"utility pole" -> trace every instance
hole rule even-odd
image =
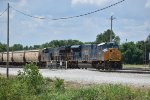
[[[112,28],[112,23],[114,19],[117,19],[112,16],[111,17],[111,29],[110,38],[110,42],[112,42],[112,31],[113,33]]]
[[[7,68],[7,78],[9,78],[9,2],[8,4],[7,17],[7,66],[6,64]]]

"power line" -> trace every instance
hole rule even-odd
[[[67,17],[53,18],[40,17],[31,15],[29,14],[27,14],[14,8],[15,7],[10,6],[12,9],[26,16],[39,19],[43,19],[56,20],[70,19],[75,18],[85,16],[95,13],[97,13],[98,12],[109,8],[119,4],[123,2],[124,1],[126,0],[122,0],[118,2],[103,8],[93,11],[87,13],[74,16]]]
[[[8,9],[8,8],[4,10],[0,15],[1,17]]]

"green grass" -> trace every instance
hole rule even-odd
[[[78,83],[68,82],[64,82],[64,80],[62,79],[57,78],[54,80],[48,78],[44,79],[39,73],[39,72],[36,67],[32,64],[31,65],[27,65],[27,67],[25,67],[24,72],[18,72],[20,73],[16,76],[12,77],[8,79],[2,76],[0,76],[0,100],[150,100],[150,89],[135,88],[122,85],[103,84],[95,85],[83,85]]]
[[[129,64],[125,64],[124,63],[123,68],[138,68],[142,69],[143,67],[143,69],[147,68],[148,69],[149,68],[150,70],[150,66],[148,65],[143,65],[145,64],[141,65]]]
[[[46,82],[44,87],[40,87],[42,88],[42,91],[35,94],[34,91],[31,93],[33,88],[31,88],[29,89],[27,84],[23,84],[15,78],[12,78],[8,80],[5,78],[1,77],[0,80],[0,100],[150,100],[150,89],[146,89],[132,88],[127,86],[119,85],[105,84],[89,86],[76,86],[72,87],[71,85],[73,84],[66,84],[66,85],[62,83],[62,80],[57,78],[56,80],[45,79]]]

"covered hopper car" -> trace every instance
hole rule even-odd
[[[23,65],[27,63],[33,62],[34,63],[41,67],[45,67],[46,65],[46,63],[49,58],[49,53],[48,49],[44,49],[40,50],[31,50],[19,51],[9,52],[9,64],[12,65],[18,66]],[[7,59],[7,52],[0,52],[0,64],[2,65],[6,65]]]

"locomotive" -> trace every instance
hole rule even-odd
[[[34,62],[35,63],[39,66],[46,67],[46,66],[50,66],[50,63],[48,62],[55,62],[58,66],[61,62],[63,65],[67,65],[67,68],[85,68],[88,66],[86,65],[90,65],[90,67],[98,69],[103,69],[107,70],[116,69],[122,69],[121,57],[121,53],[119,50],[119,46],[116,44],[112,42],[107,42],[109,43],[93,44],[76,45],[68,46],[64,46],[53,48],[46,48],[38,50],[31,50],[19,51],[9,52],[9,61],[10,65],[22,65],[26,63]],[[0,55],[0,64],[6,64],[7,60],[7,53],[5,52],[1,52]],[[82,67],[81,66],[82,64]]]
[[[119,46],[116,44],[112,42],[107,43],[95,44],[73,45],[74,46],[65,46],[54,48],[49,48],[49,50],[48,50],[50,54],[50,60],[57,61],[58,63],[63,62],[64,64],[66,60],[67,62],[68,68],[84,68],[85,66],[85,69],[87,65],[89,65],[93,68],[100,69],[104,70],[103,69],[109,70],[114,69],[122,69],[121,56],[121,52],[119,50]],[[82,64],[82,67],[81,66]]]

